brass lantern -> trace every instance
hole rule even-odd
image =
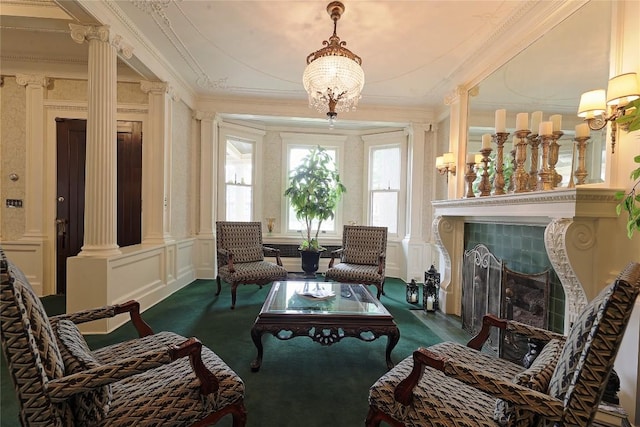
[[[425,279],[423,287],[423,307],[426,312],[436,312],[439,308],[439,300],[440,278],[440,274],[432,264],[430,268],[425,274]]]
[[[406,288],[406,301],[409,303],[414,304],[418,304],[419,302],[419,289],[417,284],[415,280],[411,279],[410,283],[407,283]]]

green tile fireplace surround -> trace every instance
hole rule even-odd
[[[552,266],[545,249],[544,236],[545,227],[537,226],[490,223],[466,223],[464,229],[464,251],[474,248],[477,244],[484,244],[497,259],[503,261],[505,266],[512,270],[527,274],[535,274],[546,270],[550,270],[548,329],[562,334],[564,326],[565,298],[564,291],[559,279]]]

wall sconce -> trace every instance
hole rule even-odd
[[[607,91],[603,89],[589,91],[582,94],[578,110],[578,116],[584,118],[591,130],[599,130],[605,127],[608,121],[612,123],[611,134],[611,139],[612,155],[615,151],[617,125],[615,120],[624,116],[627,106],[630,102],[640,98],[640,91],[638,81],[637,73],[626,73],[614,77],[609,80]],[[610,109],[607,114],[607,107]]]
[[[456,167],[454,154],[452,152],[448,152],[443,154],[443,156],[438,156],[436,159],[436,167],[438,171],[441,175],[446,175],[448,181],[448,172],[455,176],[456,174]]]

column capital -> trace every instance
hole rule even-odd
[[[110,26],[106,25],[102,26],[88,26],[70,23],[69,25],[71,38],[77,43],[81,44],[85,41],[96,40],[107,43],[109,43],[115,48],[117,52],[122,54],[127,59],[131,58],[133,54],[133,47],[129,44],[125,42],[122,36],[113,34],[111,33]]]
[[[216,117],[216,113],[212,112],[204,111],[200,111],[198,110],[193,112],[193,118],[197,120],[206,121],[212,121],[217,118]]]
[[[141,90],[146,94],[150,93],[156,95],[166,94],[174,101],[179,101],[180,97],[171,85],[167,82],[163,82],[141,81],[140,86]]]
[[[16,74],[16,83],[21,86],[38,86],[47,87],[50,81],[47,77],[41,74]]]
[[[454,90],[444,96],[444,104],[448,106],[449,106],[455,103],[459,102],[461,96],[467,92],[467,88],[463,85],[458,85]]]

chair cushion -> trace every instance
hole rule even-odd
[[[221,358],[208,348],[203,346],[201,355],[204,365],[215,375],[219,382],[218,391],[206,396],[201,396],[199,388],[200,384],[191,367],[188,357],[179,359],[171,363],[113,383],[113,398],[108,415],[96,426],[109,426],[138,425],[137,420],[145,419],[145,425],[154,425],[169,427],[191,425],[194,419],[202,418],[211,412],[219,410],[244,398],[245,389],[243,381]],[[94,353],[103,363],[148,351],[165,349],[169,346],[184,342],[186,338],[171,332],[162,332],[142,338],[123,342],[102,348]]]
[[[250,262],[234,264],[235,272],[231,273],[227,265],[219,268],[218,273],[221,279],[228,283],[241,283],[246,284],[255,283],[262,284],[277,280],[285,280],[287,276],[287,271],[282,267],[267,261],[259,261],[255,262]]]
[[[401,422],[406,426],[415,427],[419,426],[496,427],[493,418],[493,409],[495,402],[495,398],[475,388],[455,379],[448,377],[440,371],[426,367],[423,376],[413,391],[412,405],[405,406],[396,401],[394,397],[394,392],[399,382],[407,377],[411,371],[413,364],[413,359],[411,355],[399,363],[371,386],[369,393],[369,405]]]
[[[550,379],[554,371],[561,351],[563,346],[562,342],[554,339],[548,342],[529,368],[513,377],[513,383],[520,385],[525,386],[533,390],[546,393],[549,385]],[[503,426],[514,427],[534,426],[538,421],[538,417],[532,412],[518,407],[508,402],[501,399],[497,399],[494,414],[494,418],[499,425]]]
[[[86,370],[102,366],[100,362],[91,352],[84,338],[74,323],[68,320],[59,320],[57,324],[57,335],[59,342],[59,346],[65,365],[65,370],[68,375],[82,372]],[[71,398],[70,405],[74,415],[75,425],[82,426],[90,426],[103,419],[109,411],[112,397],[111,385],[107,385],[76,394]]]
[[[373,284],[380,285],[384,279],[384,275],[378,274],[378,265],[349,264],[347,263],[339,263],[325,272],[325,279],[339,282]]]

